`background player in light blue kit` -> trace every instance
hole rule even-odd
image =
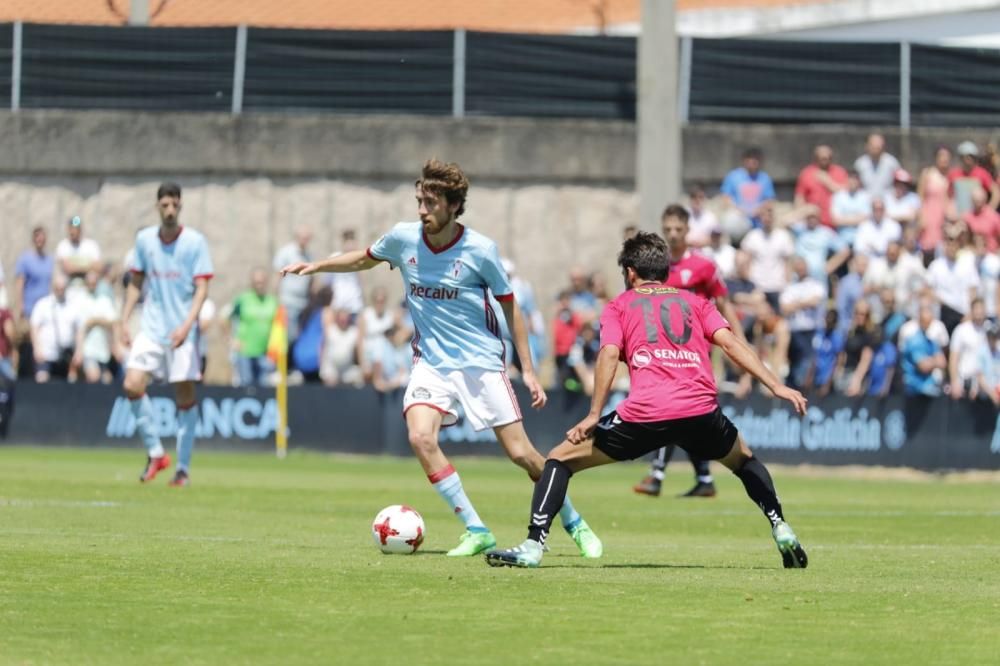
[[[528,346],[526,326],[493,240],[456,222],[463,211],[469,183],[458,165],[431,160],[424,165],[422,176],[415,184],[420,221],[399,223],[366,250],[349,252],[317,262],[291,264],[282,269],[282,274],[308,275],[318,272],[349,272],[367,270],[385,261],[401,272],[415,331],[412,343],[415,363],[403,402],[410,444],[433,486],[465,525],[466,531],[449,556],[471,556],[493,547],[496,542],[464,492],[460,477],[438,446],[439,429],[458,422],[458,404],[475,430],[491,428],[510,459],[528,472],[532,480],[539,479],[545,460],[532,445],[523,427],[519,407],[505,369],[501,327],[490,294],[499,302],[522,364],[522,377],[531,394],[533,408],[543,407],[547,398],[535,375]],[[584,557],[597,558],[602,554],[602,544],[567,498],[560,511],[563,524]]]
[[[145,392],[150,378],[174,384],[177,409],[177,469],[169,485],[184,486],[189,484],[190,464],[198,418],[194,384],[201,379],[197,323],[199,313],[206,298],[213,269],[207,243],[198,231],[180,226],[181,187],[172,183],[165,183],[157,190],[157,208],[162,224],[141,229],[136,237],[132,280],[129,285],[122,314],[122,342],[131,349],[126,363],[124,389],[130,401],[138,432],[147,449],[147,464],[140,478],[142,482],[150,481],[170,464],[154,426],[151,401]],[[128,322],[145,285],[147,289],[139,333],[133,342],[129,337]]]

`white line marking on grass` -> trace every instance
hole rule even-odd
[[[75,508],[109,508],[122,506],[122,503],[113,501],[94,501],[72,500],[33,500],[13,498],[0,498],[0,507],[12,507],[23,508],[46,507]]]

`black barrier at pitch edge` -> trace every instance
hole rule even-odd
[[[721,405],[751,446],[764,460],[789,464],[900,466],[931,470],[1000,468],[1000,415],[991,403],[895,396],[884,399],[829,397],[811,403],[807,415],[798,419],[784,403],[757,395],[740,402],[724,396]],[[289,390],[290,447],[328,451],[377,454],[409,455],[405,425],[401,415],[402,393],[383,395],[371,389],[328,388],[304,385]],[[7,441],[18,444],[139,447],[129,405],[117,387],[58,384],[17,386],[16,409]],[[200,446],[246,450],[271,450],[278,418],[272,390],[202,387],[199,392],[200,418],[198,435]],[[589,399],[578,394],[554,391],[544,411],[525,409],[525,427],[538,448],[546,452],[563,439],[565,431],[588,412]],[[442,445],[448,453],[501,454],[490,431],[476,433],[463,421],[442,431]],[[175,407],[167,389],[151,390],[155,419],[168,446],[175,431]],[[516,387],[523,404],[528,404],[523,387]]]

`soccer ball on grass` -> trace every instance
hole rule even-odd
[[[417,551],[423,541],[425,533],[424,522],[419,513],[411,507],[404,505],[391,505],[379,512],[372,523],[372,535],[375,543],[384,554],[411,554]]]

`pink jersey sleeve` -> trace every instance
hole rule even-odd
[[[725,297],[728,293],[728,289],[722,278],[721,272],[715,262],[706,258],[707,265],[705,270],[709,277],[706,281],[707,289],[707,295],[711,298]]]
[[[730,328],[730,325],[711,301],[703,301],[701,312],[704,333],[707,340],[712,341],[715,332],[723,328]]]
[[[602,348],[608,345],[615,345],[624,353],[624,337],[619,306],[619,299],[614,299],[605,306],[600,318],[600,343]]]

